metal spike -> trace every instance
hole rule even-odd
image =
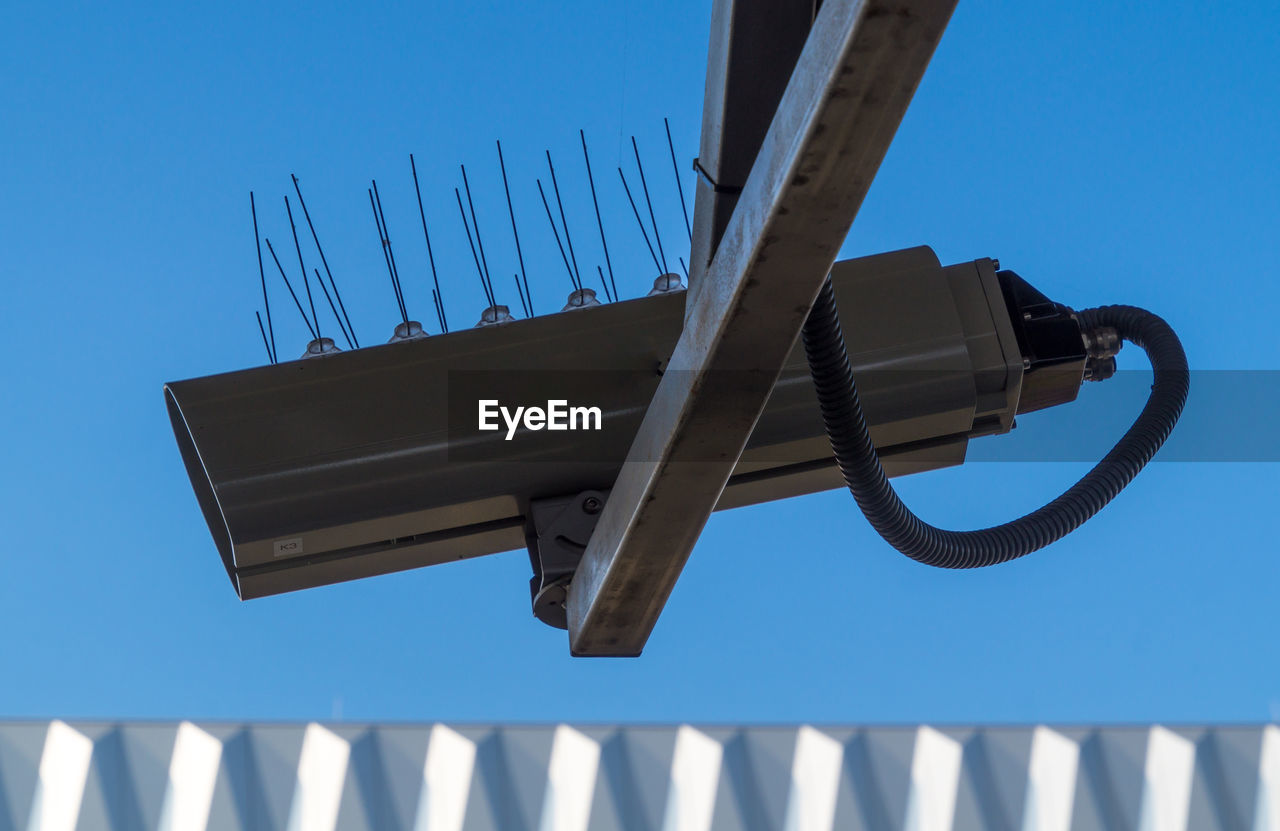
[[[395,299],[403,322],[408,323],[407,313],[393,267],[388,254],[388,242],[384,236],[383,229],[372,188],[367,190],[372,211],[379,237],[380,246],[392,285]]]
[[[471,233],[470,228],[459,190],[455,187],[455,195],[473,257],[484,293],[489,302],[491,307],[495,306],[496,302],[481,265]]]
[[[350,340],[354,342],[354,346],[358,347],[359,343],[339,292],[334,278],[329,267],[312,220],[300,190],[299,181],[297,175],[291,174],[291,178],[302,210],[323,265],[339,309],[345,322],[345,334],[349,333]]]
[[[380,226],[385,248],[402,313],[403,320],[408,322],[407,305],[404,299],[403,287],[398,272],[398,268],[394,256],[394,252],[389,234],[389,230],[381,202],[379,190],[375,180],[371,180],[372,190],[376,205],[376,212],[380,221]]]
[[[641,218],[622,169],[619,166],[618,170],[622,183],[635,217],[639,226],[654,263],[655,267],[660,273],[664,273],[664,269],[660,263],[651,243],[648,237],[647,231]]]
[[[316,337],[320,338],[321,332],[312,293],[309,286],[309,279],[306,273],[296,229],[287,194],[284,199],[299,262],[304,282],[304,286],[308,298],[312,316],[315,326]]]
[[[348,348],[354,348],[352,339],[346,328],[344,323],[324,282],[324,280],[318,269],[313,268],[315,275],[334,316],[337,321],[344,338],[348,344]]]
[[[255,310],[255,315],[266,350],[268,355],[269,361],[272,365],[276,363],[270,344],[268,340],[266,331],[263,326],[261,314]]]
[[[605,278],[604,273],[600,266],[597,266],[597,270],[606,295],[606,299],[610,302],[614,302],[615,298],[611,293],[609,285]]]
[[[313,339],[317,338],[317,334],[310,321],[290,283],[269,239],[264,237],[265,242],[271,255],[288,290]]]
[[[585,165],[587,172],[603,250],[606,264],[608,270],[610,283],[612,287],[612,297],[617,299],[618,293],[608,250],[592,172],[585,137],[584,131],[580,129],[580,138],[582,145]]]
[[[679,168],[676,158],[668,119],[664,117],[664,125],[668,142],[675,179],[677,185],[680,202],[689,239],[692,240],[691,228],[681,182]]]
[[[442,304],[439,299],[440,293],[440,287],[429,234],[427,227],[414,157],[411,152],[410,156],[411,166],[415,188],[429,259],[434,287],[433,296],[442,333],[447,332],[448,328]]]
[[[497,147],[506,198],[508,203],[509,212],[520,268],[520,273],[523,280],[523,293],[528,316],[533,316],[533,309],[531,296],[516,223],[500,141],[497,141]]]
[[[255,243],[260,274],[260,278],[265,310],[267,318],[267,331],[270,336],[268,351],[273,365],[277,360],[274,333],[270,310],[261,250],[261,240],[256,217],[256,206],[253,192],[250,191],[251,207],[255,237]]]
[[[635,137],[632,135],[632,144],[643,189],[654,232],[662,269],[665,273],[668,270],[658,228],[643,169]]]
[[[570,265],[569,260],[561,243],[557,227],[549,207],[549,203],[545,195],[540,179],[537,182],[538,189],[541,197],[559,249],[571,282],[575,290],[581,288],[573,269]]]
[[[582,282],[573,248],[569,229],[559,189],[556,174],[549,149],[546,154],[554,190],[562,225],[565,232],[565,240],[572,263],[576,286],[580,291],[582,288]]]

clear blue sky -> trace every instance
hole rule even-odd
[[[524,552],[243,603],[234,597],[187,482],[162,405],[163,382],[255,365],[264,357],[252,315],[259,294],[246,195],[256,189],[265,233],[287,240],[281,197],[297,172],[359,333],[383,340],[396,320],[365,198],[368,177],[378,176],[412,312],[432,322],[407,154],[416,154],[453,322],[472,322],[483,305],[450,192],[467,162],[498,273],[515,270],[492,144],[503,139],[540,309],[557,308],[568,289],[533,186],[546,147],[563,159],[574,227],[585,241],[592,225],[575,156],[578,127],[593,141],[623,295],[641,294],[652,274],[613,170],[634,132],[662,189],[658,207],[669,247],[684,238],[660,121],[669,115],[682,160],[696,153],[709,2],[292,4],[46,3],[10,6],[0,40],[0,267],[5,365],[0,448],[0,715],[65,717],[803,721],[1258,720],[1280,716],[1280,566],[1275,533],[1276,463],[1158,463],[1086,528],[1048,550],[996,569],[954,574],[915,565],[882,544],[841,491],[716,515],[709,524],[641,660],[571,660],[563,635],[530,618]],[[1073,3],[962,2],[845,246],[848,256],[928,243],[948,262],[995,255],[1057,299],[1078,306],[1121,301],[1152,307],[1177,327],[1196,369],[1277,369],[1280,239],[1280,20],[1270,3],[1111,4],[1101,13]],[[975,528],[1038,506],[1083,472],[1080,464],[983,463],[897,482],[909,504],[938,525]],[[302,325],[276,295],[281,355],[302,351]],[[1087,388],[1072,417],[1102,417]],[[1143,367],[1139,352],[1126,351],[1121,366]]]

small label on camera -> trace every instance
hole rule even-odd
[[[304,551],[302,538],[292,538],[273,542],[273,557],[291,556],[301,554]]]

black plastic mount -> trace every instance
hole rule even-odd
[[[534,616],[554,628],[568,629],[565,607],[569,585],[585,551],[607,497],[607,491],[587,490],[573,496],[531,501],[526,536],[534,574],[530,582],[531,598]]]
[[[1013,271],[1001,270],[997,276],[1023,359],[1024,371],[1021,393],[1017,410],[1019,414],[1042,409],[1075,400],[1084,377],[1088,355],[1084,336],[1073,310],[1066,306],[1052,301]]]

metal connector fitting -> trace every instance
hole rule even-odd
[[[1115,375],[1117,367],[1116,360],[1112,355],[1099,358],[1090,358],[1086,363],[1083,381],[1104,381]]]
[[[1114,327],[1098,327],[1093,329],[1081,330],[1087,354],[1090,358],[1099,359],[1114,357],[1122,349],[1123,341]]]

